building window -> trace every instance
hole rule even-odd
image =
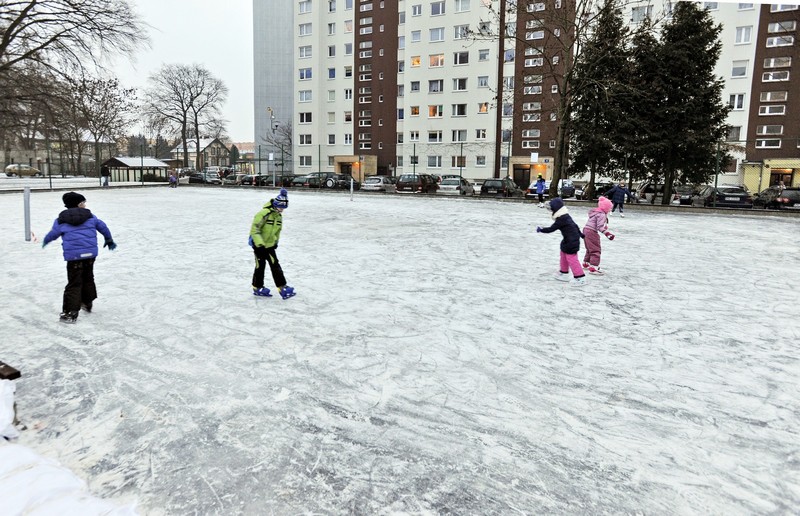
[[[299,36],[307,36],[312,34],[312,24],[310,23],[299,24]]]
[[[734,110],[740,110],[744,109],[744,100],[745,94],[731,94],[729,98],[729,106]]]
[[[398,49],[404,49],[405,47],[405,36],[399,36],[398,39]]]
[[[787,100],[788,96],[788,91],[771,91],[769,92],[762,92],[760,95],[760,102],[782,102]]]
[[[453,40],[467,39],[469,32],[469,25],[458,25],[454,27],[454,35]]]
[[[741,132],[741,126],[729,126],[726,137],[726,141],[735,142],[740,140]]]
[[[489,77],[487,76],[479,76],[477,80],[478,80],[478,82],[477,86],[480,88],[487,88],[489,85]]]
[[[438,155],[430,155],[426,158],[428,159],[427,167],[430,168],[441,168],[442,164],[442,156]]]
[[[543,58],[526,58],[524,61],[524,65],[525,67],[529,67],[542,66],[543,64]]]
[[[540,111],[541,109],[541,102],[527,102],[522,105],[524,111]]]
[[[420,90],[420,81],[412,81],[410,84],[410,91],[413,92],[419,92]]]
[[[409,134],[409,141],[414,142],[420,141],[419,140],[419,131],[410,131]]]
[[[304,156],[302,155],[298,158],[300,158],[300,167],[311,167],[312,163],[312,157],[310,156]]]
[[[783,71],[765,72],[762,75],[762,82],[774,82],[789,81],[790,73],[787,69]]]
[[[452,130],[451,136],[453,142],[465,142],[467,139],[467,130]]]
[[[311,0],[301,0],[299,3],[299,13],[307,13],[311,12]]]
[[[775,22],[768,24],[768,33],[791,32],[796,29],[797,22],[794,20],[787,20],[783,21]]]
[[[784,115],[785,113],[785,105],[763,105],[759,107],[759,115],[763,116],[767,116]]]
[[[429,109],[428,116],[430,118],[439,118],[443,117],[443,106],[441,105],[429,105],[428,108]]]
[[[312,46],[308,45],[307,46],[303,46],[299,47],[299,58],[308,58],[312,57]]]
[[[352,77],[353,71],[352,66],[345,66],[345,71],[344,75],[347,79],[348,78]]]
[[[469,11],[470,9],[470,0],[456,0],[454,1],[455,5],[454,8],[455,12],[462,12]]]
[[[503,79],[503,89],[509,91],[513,90],[514,88],[515,80],[514,76],[505,76]]]
[[[335,112],[327,112],[327,122],[328,124],[332,124],[335,123]]]
[[[429,83],[429,93],[441,93],[443,90],[443,82],[445,82],[441,79],[436,79],[438,80],[430,80]]]
[[[352,123],[352,112],[350,111],[345,111],[344,114],[344,122],[347,123]]]
[[[633,7],[632,10],[631,21],[634,23],[642,23],[652,15],[653,6],[642,6],[638,7]]]
[[[757,135],[783,135],[783,125],[758,125],[756,130]]]
[[[302,145],[311,145],[312,143],[312,135],[310,134],[300,134],[300,139],[299,144]]]
[[[421,16],[422,12],[422,7],[421,3],[416,5],[412,5],[412,16]]]
[[[733,61],[731,72],[731,77],[733,78],[742,77],[746,77],[747,71],[748,61]]]
[[[329,46],[328,47],[328,57],[335,57],[336,53],[335,50],[335,45],[331,45]]]
[[[521,143],[522,148],[535,149],[540,147],[540,142],[537,140],[523,140]]]
[[[437,42],[444,41],[444,27],[434,28],[430,29],[429,33],[431,37],[429,38],[430,42]]]
[[[527,130],[523,130],[521,136],[524,138],[539,138],[540,136],[540,130],[538,129],[525,129]]]
[[[558,85],[556,84],[552,85],[551,86],[551,93],[556,94],[558,93]]]
[[[541,120],[541,114],[539,113],[524,113],[522,116],[522,121],[525,122],[537,122]]]
[[[764,68],[781,68],[790,67],[792,62],[792,57],[775,57],[773,58],[766,58],[764,61]]]
[[[465,65],[469,63],[469,51],[461,51],[459,52],[455,52],[453,57],[454,59],[454,65]]]
[[[483,167],[487,166],[486,165],[486,156],[484,155],[478,155],[480,156],[476,156],[476,166]]]
[[[441,143],[443,140],[442,136],[442,132],[443,131],[440,130],[436,131],[429,131],[428,134],[428,143]]]
[[[328,35],[335,35],[336,31],[336,27],[335,23],[328,23]]]
[[[344,135],[344,144],[347,145],[352,145],[353,141],[352,133],[347,133],[345,134]]]
[[[464,156],[451,156],[451,168],[461,168],[466,167],[466,157]]]
[[[398,13],[398,24],[403,25],[401,24],[405,24],[405,11],[403,11]]]
[[[335,145],[335,134],[328,134],[328,144],[331,145]]]
[[[467,114],[467,104],[454,104],[451,106],[452,110],[452,116],[457,117],[466,116]]]
[[[328,102],[332,102],[335,101],[335,90],[328,90]]]
[[[328,1],[329,7],[329,12],[335,12],[336,10],[336,0],[330,0]]]
[[[299,92],[298,101],[301,102],[311,102],[312,98],[312,91],[310,90],[300,90]]]
[[[445,1],[435,1],[431,3],[431,16],[445,15]]]
[[[718,2],[704,2],[703,4],[704,8],[711,11],[716,10],[718,10]]]
[[[411,41],[412,43],[421,41],[421,30],[411,31]]]
[[[456,91],[466,91],[467,89],[467,78],[456,78],[454,79],[453,80],[453,90]]]
[[[351,100],[353,97],[353,92],[352,88],[348,88],[344,89],[344,96],[345,100]]]
[[[523,90],[523,94],[527,95],[540,94],[542,93],[542,87],[540,86],[525,86]]]
[[[400,120],[404,120],[404,110],[403,108],[399,108],[398,110],[397,108],[397,119]]]
[[[397,96],[399,97],[403,97],[404,95],[404,87],[406,87],[402,84],[401,83],[398,87]]]
[[[502,108],[502,116],[505,117],[511,117],[513,114],[513,104],[511,103],[503,103]]]
[[[738,6],[738,10],[749,10],[753,9],[754,4],[752,3],[739,3]]]
[[[308,124],[312,122],[312,113],[310,112],[300,112],[299,115],[300,124]]]
[[[482,102],[478,104],[478,113],[488,113],[488,102]]]
[[[488,49],[479,49],[478,52],[478,57],[479,61],[488,61],[489,59],[490,50]]]
[[[485,140],[487,137],[487,133],[486,129],[476,129],[476,139],[479,140]]]
[[[772,4],[770,7],[770,12],[780,12],[797,10],[799,5],[787,4]]]
[[[781,139],[756,139],[756,148],[773,149],[779,149],[781,146]]]
[[[735,44],[749,44],[751,41],[752,30],[752,26],[736,27]]]
[[[544,31],[542,30],[539,30],[535,31],[530,31],[526,32],[526,36],[525,39],[529,41],[536,40],[544,39]]]
[[[400,144],[404,143],[404,135],[402,132],[398,132],[397,134],[396,132],[396,143]]]
[[[410,106],[410,116],[419,116],[420,110],[419,106]]]
[[[345,46],[345,55],[352,55],[353,51],[353,44],[351,43],[345,43],[344,48]]]
[[[300,68],[299,71],[299,76],[300,80],[310,80],[312,77],[312,69],[310,68]]]
[[[444,55],[442,54],[436,54],[434,55],[430,55],[429,58],[429,67],[431,68],[440,67],[444,66]]]
[[[794,36],[788,35],[786,36],[780,36],[768,37],[766,43],[767,48],[787,46],[792,46],[794,43]]]

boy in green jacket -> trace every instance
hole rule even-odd
[[[288,207],[288,198],[286,189],[281,189],[279,195],[269,201],[256,215],[251,226],[249,242],[254,251],[255,257],[255,269],[253,274],[252,283],[253,295],[271,297],[270,290],[264,286],[265,265],[268,263],[275,283],[282,298],[287,299],[295,295],[294,289],[286,284],[286,280],[276,254],[278,244],[282,227],[282,211]]]

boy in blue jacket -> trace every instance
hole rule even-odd
[[[62,199],[67,209],[60,213],[49,233],[45,236],[42,246],[43,248],[52,241],[61,237],[64,258],[67,263],[68,282],[64,291],[62,310],[60,317],[61,322],[70,323],[76,322],[80,308],[91,313],[93,301],[97,296],[93,273],[94,262],[98,253],[97,232],[101,233],[105,239],[104,246],[113,251],[116,247],[110,231],[105,223],[85,208],[86,197],[76,192],[68,192],[63,195]]]

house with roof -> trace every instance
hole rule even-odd
[[[169,165],[157,159],[150,157],[136,157],[119,156],[108,159],[101,165],[109,168],[111,182],[167,181]]]
[[[188,163],[190,168],[196,166],[201,169],[211,166],[216,166],[225,167],[229,166],[229,148],[217,138],[202,138],[199,140],[200,158],[200,164],[197,163],[197,140],[193,139],[187,140],[185,150],[182,143],[181,143],[170,151],[172,158],[178,160],[183,161],[184,155],[188,155]]]

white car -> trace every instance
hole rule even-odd
[[[451,195],[455,195],[474,196],[474,187],[469,181],[462,177],[450,177],[442,180],[439,186],[438,194]]]
[[[376,175],[367,177],[361,186],[361,190],[366,191],[379,191],[393,193],[396,191],[395,186],[387,176]]]

